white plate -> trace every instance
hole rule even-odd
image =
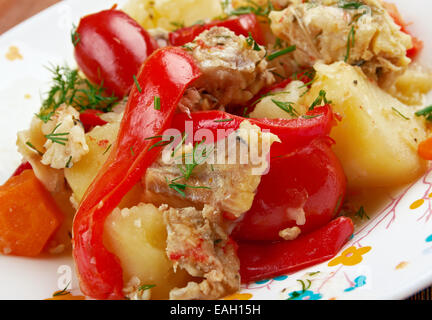
[[[357,230],[353,238],[342,250],[354,247],[355,252],[351,259],[356,258],[358,263],[350,266],[348,259],[338,258],[331,267],[327,262],[290,275],[267,280],[245,286],[240,294],[230,297],[238,299],[288,299],[294,291],[302,289],[300,280],[311,280],[311,286],[299,299],[398,299],[405,298],[432,284],[432,215],[430,194],[432,194],[432,175],[430,171],[426,176],[407,188],[401,195],[395,198],[361,230]],[[33,115],[40,108],[40,94],[48,90],[49,73],[43,66],[66,63],[74,67],[70,32],[72,24],[77,24],[80,17],[86,14],[109,8],[115,3],[122,5],[125,1],[97,0],[76,0],[61,2],[14,28],[0,37],[0,115],[0,184],[7,179],[21,161],[15,145],[17,131],[27,128]],[[44,299],[50,297],[54,291],[62,289],[71,281],[69,287],[78,292],[78,284],[73,273],[73,263],[70,257],[54,257],[47,259],[27,259],[0,255],[0,299]],[[398,6],[405,20],[414,22],[410,29],[423,40],[427,40],[421,58],[422,63],[432,65],[432,28],[430,22],[431,0],[393,0]],[[17,47],[23,59],[9,61],[5,57],[11,46]],[[414,203],[421,206],[415,209],[409,209]]]

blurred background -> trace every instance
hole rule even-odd
[[[0,0],[0,35],[17,24],[36,14],[46,8],[60,1],[61,0]],[[432,300],[432,288],[424,290],[410,298],[410,300]]]

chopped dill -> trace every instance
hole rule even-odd
[[[415,113],[416,116],[421,117],[419,116],[423,116],[425,117],[427,121],[432,121],[432,105],[428,106],[427,107],[416,112]]]
[[[370,220],[370,217],[367,215],[363,206],[361,206],[357,212],[356,211],[355,216],[361,218],[359,219],[368,218],[366,219]]]
[[[109,151],[112,146],[112,144],[110,144],[105,150],[102,155],[104,155]]]
[[[81,40],[80,37],[79,33],[75,30],[77,29],[76,25],[73,25],[71,33],[71,40],[74,46],[75,47],[80,41]]]
[[[286,102],[280,101],[273,99],[270,100],[278,107],[289,114],[293,117],[298,117],[299,115],[299,114],[293,106],[294,103],[292,102]]]
[[[142,91],[141,86],[140,86],[138,81],[135,75],[133,75],[134,82],[140,94],[141,92],[142,94]]]
[[[150,289],[154,287],[156,287],[156,285],[143,285],[141,286],[140,286],[138,290],[141,291],[145,291]]]
[[[252,36],[251,32],[249,32],[249,35],[247,39],[246,37],[246,41],[249,47],[252,47],[254,51],[261,51],[261,48],[260,47],[256,42]]]
[[[350,55],[351,50],[355,45],[355,26],[353,25],[350,30],[348,34],[347,43],[347,47],[346,54],[344,60],[344,62],[348,62]]]
[[[80,77],[77,69],[71,69],[67,66],[53,66],[47,69],[52,73],[52,85],[50,90],[48,91],[47,96],[43,101],[40,111],[37,115],[44,123],[48,122],[57,109],[63,104],[69,105],[75,107],[81,112],[87,109],[99,109],[103,111],[110,111],[118,99],[113,95],[107,97],[104,93],[105,89],[102,82],[100,86],[95,86],[86,79]]]
[[[396,108],[392,107],[392,109],[395,113],[401,117],[406,120],[410,120],[410,118],[409,118],[404,115],[398,110]]]
[[[56,143],[65,146],[67,141],[68,141],[68,138],[65,137],[69,135],[69,133],[55,133],[55,132],[61,124],[60,122],[52,131],[50,134],[46,135],[45,136],[46,139],[50,140],[54,143]]]
[[[159,96],[155,96],[154,99],[154,109],[157,110],[161,110],[161,100]]]
[[[271,61],[279,57],[294,51],[296,50],[296,45],[293,45],[279,51],[273,53],[267,56],[267,60],[270,61]]]
[[[43,156],[43,153],[36,148],[31,142],[27,141],[26,144],[28,146],[35,151],[41,156]]]
[[[324,104],[331,104],[331,101],[327,100],[326,95],[326,91],[322,90],[320,90],[318,96],[311,105],[308,110],[311,111],[317,106],[320,106],[324,101]]]

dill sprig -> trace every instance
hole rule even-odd
[[[268,0],[266,4],[262,6],[259,5],[255,2],[251,0],[246,0],[249,5],[241,6],[235,9],[232,7],[231,0],[223,0],[221,3],[223,10],[227,16],[237,15],[235,16],[242,15],[252,13],[257,16],[264,17],[269,20],[268,16],[270,12],[274,10],[274,6],[270,0]]]
[[[355,26],[353,25],[350,30],[348,34],[347,43],[346,56],[345,54],[344,62],[348,62],[350,55],[351,50],[355,45]]]
[[[259,45],[257,44],[255,40],[252,36],[251,32],[249,32],[249,35],[247,39],[246,37],[246,41],[249,47],[252,47],[254,51],[261,51],[261,49]]]
[[[197,189],[211,189],[210,187],[202,186],[195,186],[184,184],[179,183],[175,182],[177,180],[175,179],[171,180],[171,182],[170,183],[166,177],[166,181],[169,187],[179,193],[182,197],[186,197],[186,196],[185,192],[186,188]]]
[[[71,39],[72,43],[74,46],[75,47],[80,41],[81,40],[80,37],[79,33],[76,31],[77,29],[76,25],[73,25],[71,33]]]
[[[56,143],[65,146],[67,141],[68,141],[68,138],[65,137],[69,135],[69,133],[55,133],[55,132],[61,124],[60,122],[52,131],[50,134],[46,135],[45,136],[46,139],[50,140],[54,143]]]
[[[55,112],[63,103],[74,107],[81,111],[88,109],[99,109],[109,112],[118,99],[113,95],[107,97],[104,93],[103,82],[98,86],[94,85],[89,81],[80,77],[77,69],[71,69],[67,66],[53,66],[47,69],[52,73],[52,83],[51,87],[42,103],[42,106],[37,116],[45,123],[49,121]]]
[[[278,107],[289,114],[293,117],[298,117],[299,115],[299,114],[293,106],[294,103],[292,102],[286,102],[280,101],[273,99],[270,100]]]
[[[355,216],[361,218],[359,219],[368,218],[366,219],[370,220],[370,217],[367,215],[363,206],[361,206],[357,212],[356,211]]]
[[[27,141],[26,144],[28,146],[36,152],[41,156],[43,156],[43,153],[36,148],[31,142]]]
[[[339,0],[338,7],[340,8],[348,10],[356,10],[363,6],[364,6],[364,4],[360,2],[356,1],[351,1],[341,0],[340,2]]]
[[[296,50],[296,45],[291,45],[293,46],[290,46],[281,50],[274,52],[271,54],[267,56],[267,60],[270,61],[271,61],[279,57],[294,51]]]
[[[416,112],[415,111],[415,115],[419,117],[421,116],[425,117],[426,120],[432,122],[432,105],[428,106],[427,107]]]
[[[154,287],[156,287],[156,285],[152,284],[154,285],[143,285],[138,288],[139,291],[145,291],[150,289]]]
[[[396,108],[392,107],[392,109],[395,113],[401,117],[406,120],[410,120],[410,118],[409,118],[404,115],[398,110]]]
[[[315,99],[311,105],[308,110],[311,111],[317,106],[320,106],[324,101],[324,104],[331,104],[331,101],[327,100],[326,95],[326,91],[320,89],[318,97]]]

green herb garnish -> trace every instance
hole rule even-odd
[[[344,62],[348,62],[350,55],[351,49],[354,47],[355,43],[355,28],[353,24],[348,34],[347,45],[346,56],[345,54]]]
[[[57,109],[63,104],[72,106],[82,112],[87,109],[99,109],[105,111],[110,111],[118,99],[114,95],[108,96],[104,95],[103,81],[100,86],[95,86],[86,79],[82,79],[78,74],[78,70],[70,68],[66,66],[57,66],[47,69],[53,74],[51,88],[47,94],[46,99],[42,102],[42,106],[39,113],[37,115],[44,123],[48,122]]]
[[[27,141],[26,144],[28,146],[35,151],[41,156],[43,156],[43,153],[36,148],[31,142]]]
[[[145,291],[150,289],[156,286],[157,285],[143,285],[139,287],[138,290],[141,291]]]
[[[338,7],[340,8],[350,10],[350,9],[354,9],[354,10],[358,9],[363,6],[364,6],[364,4],[360,2],[356,1],[347,1],[341,0],[340,2],[339,0]]]
[[[370,218],[366,213],[363,206],[361,206],[357,212],[356,211],[355,216],[360,217],[358,218],[363,219],[365,216],[369,221],[370,219]]]
[[[140,86],[138,81],[135,75],[133,75],[134,82],[136,86],[138,91],[140,92],[138,93],[142,93],[142,91],[141,86]]]
[[[292,102],[286,102],[280,101],[273,99],[270,100],[278,107],[289,114],[294,117],[298,117],[299,115],[299,114],[295,109],[293,106],[294,103]]]
[[[279,51],[273,53],[267,56],[267,60],[270,61],[271,61],[279,57],[294,51],[295,49],[296,51],[296,47],[297,46],[293,45]]]
[[[56,143],[65,146],[67,141],[68,141],[68,138],[64,137],[69,135],[69,133],[55,133],[55,132],[61,124],[60,122],[52,131],[50,134],[46,135],[45,136],[46,139],[50,140],[54,143]]]
[[[331,101],[327,100],[326,96],[326,92],[324,90],[320,90],[318,96],[311,105],[308,110],[310,111],[314,110],[315,107],[321,105],[324,101],[324,104],[331,104]]]
[[[246,37],[246,41],[249,47],[252,47],[254,51],[261,51],[261,48],[260,47],[256,42],[252,36],[251,32],[249,32],[249,35],[247,39]]]
[[[415,113],[416,116],[421,117],[419,116],[423,116],[425,117],[427,121],[432,121],[432,105],[429,106],[416,112]]]
[[[409,118],[404,115],[398,110],[396,108],[392,107],[392,109],[395,113],[401,117],[406,120],[410,120]]]
[[[75,47],[80,41],[80,36],[78,32],[75,30],[77,29],[76,25],[73,25],[73,27],[71,33],[71,40],[74,46]]]
[[[161,108],[161,100],[159,96],[155,96],[154,99],[154,109],[156,110],[160,110]]]
[[[221,122],[230,122],[234,120],[235,119],[220,119],[212,121],[217,123]]]

